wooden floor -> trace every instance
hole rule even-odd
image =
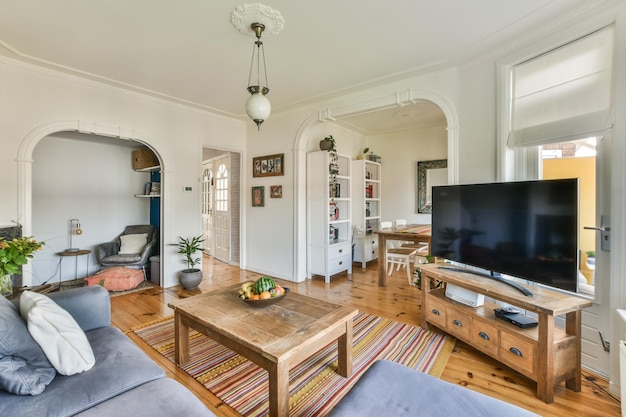
[[[442,379],[517,405],[544,416],[620,416],[620,401],[608,393],[607,381],[588,372],[583,372],[582,391],[577,393],[567,390],[562,383],[555,388],[555,402],[547,405],[535,397],[536,384],[530,380],[458,340],[442,376]],[[258,278],[259,274],[238,269],[205,256],[203,281],[200,288],[190,291],[175,287],[165,289],[157,287],[112,298],[112,321],[167,371],[168,375],[190,388],[212,411],[221,416],[240,416],[230,408],[129,331],[133,327],[172,315],[172,310],[167,307],[169,301],[209,291],[219,287]],[[404,271],[397,272],[387,280],[387,287],[379,288],[377,284],[377,271],[375,262],[364,271],[355,263],[352,277],[342,274],[333,277],[330,284],[325,284],[322,276],[297,284],[285,281],[280,283],[296,292],[356,307],[362,311],[418,326],[421,321],[421,300],[419,291],[416,287],[408,286]]]

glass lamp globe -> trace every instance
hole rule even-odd
[[[271,112],[271,106],[270,102],[264,94],[260,91],[256,91],[249,97],[246,103],[246,112],[249,117],[256,123],[259,129],[264,120],[268,118]]]

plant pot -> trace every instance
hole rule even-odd
[[[332,142],[331,140],[327,139],[322,139],[319,144],[320,150],[323,150],[327,151],[332,148],[333,143]]]
[[[186,289],[192,289],[197,287],[201,282],[203,277],[202,274],[202,270],[198,269],[187,269],[179,272],[179,281],[182,286]]]

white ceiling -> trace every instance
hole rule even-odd
[[[263,36],[267,62],[270,92],[268,96],[276,113],[305,103],[388,81],[461,63],[482,55],[552,21],[557,17],[577,7],[583,7],[588,0],[313,0],[262,0],[265,4],[280,12],[285,20],[284,30],[277,36]],[[242,116],[248,94],[246,90],[254,37],[242,34],[230,24],[230,13],[244,1],[219,0],[0,0],[0,53],[48,63],[97,78],[183,101],[231,115]],[[427,120],[430,125],[436,117],[424,103],[418,103],[415,109],[403,109],[407,113],[396,119],[408,121]],[[389,117],[378,120],[371,115],[344,121],[371,133],[365,123],[375,121],[379,128]]]

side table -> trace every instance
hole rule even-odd
[[[78,279],[78,257],[80,256],[87,255],[86,260],[86,272],[87,272],[86,276],[89,276],[89,256],[92,250],[86,250],[71,251],[64,251],[57,253],[61,258],[59,269],[59,288],[62,280],[62,266],[64,257],[75,257],[75,279]]]

